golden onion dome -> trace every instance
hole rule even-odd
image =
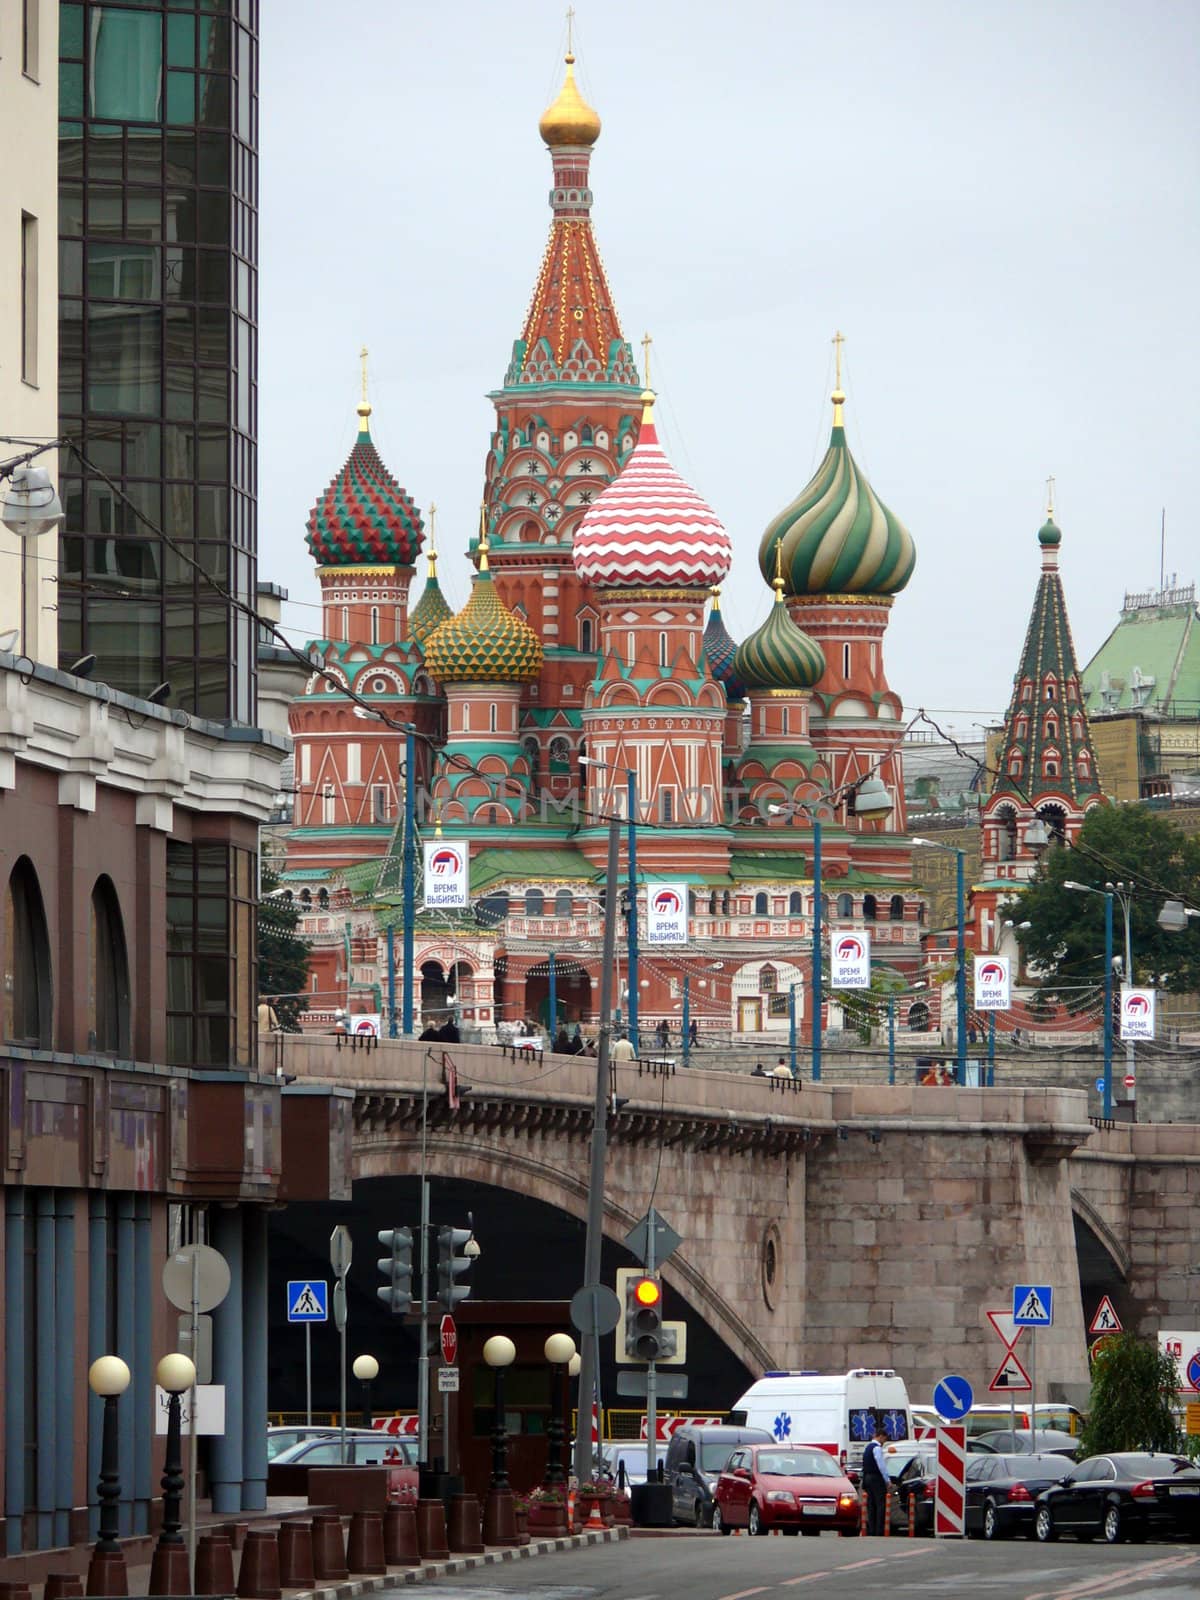
[[[566,56],[566,74],[563,86],[557,98],[545,111],[539,121],[539,130],[544,143],[551,148],[563,146],[591,146],[597,141],[601,130],[601,120],[597,112],[584,100],[577,87],[574,76],[574,55],[569,52]]]

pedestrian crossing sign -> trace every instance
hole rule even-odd
[[[1122,1331],[1122,1325],[1109,1296],[1104,1295],[1089,1327],[1089,1334],[1114,1334]]]
[[[328,1283],[323,1280],[300,1280],[287,1282],[287,1319],[289,1323],[305,1323],[324,1322],[328,1320]]]
[[[1053,1320],[1053,1288],[1048,1285],[1017,1284],[1013,1291],[1013,1310],[1012,1317],[1014,1326],[1031,1327],[1049,1327]]]

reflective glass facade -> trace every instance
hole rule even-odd
[[[253,626],[151,532],[98,474],[110,476],[146,517],[186,549],[216,581],[252,606],[256,590],[257,386],[258,0],[125,0],[121,5],[85,1],[60,5],[60,429],[78,443],[92,470],[68,447],[59,465],[65,511],[59,580],[59,657],[65,666],[89,651],[98,657],[97,677],[143,696],[163,681],[171,685],[171,704],[212,719],[255,722]]]

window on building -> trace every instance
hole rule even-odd
[[[1028,720],[1024,715],[1017,719],[1015,727],[1015,735],[1018,740],[1024,740],[1028,735]]]
[[[661,821],[665,824],[672,824],[675,819],[675,795],[672,789],[662,789],[660,796],[660,803]]]
[[[843,677],[849,679],[851,672],[851,647],[849,643],[843,643]]]
[[[898,894],[891,897],[889,905],[890,921],[900,921],[904,919],[905,910],[904,897]]]
[[[50,945],[44,907],[36,872],[28,856],[19,857],[9,877],[6,911],[4,947],[4,1036],[7,1041],[39,1048],[52,1047],[52,978]]]
[[[40,0],[22,0],[22,72],[36,82],[39,78],[40,41],[39,34],[39,14]]]
[[[167,1059],[171,1064],[217,1067],[252,1067],[256,1027],[255,897],[257,877],[255,853],[218,842],[187,843],[167,840]]]
[[[799,891],[794,891],[789,895],[788,912],[790,916],[799,916],[803,914],[803,897]]]
[[[579,647],[582,653],[591,653],[593,648],[593,624],[591,619],[582,618],[579,625]]]
[[[840,894],[836,902],[836,913],[839,918],[850,918],[854,915],[853,898],[848,894]]]
[[[874,895],[866,894],[863,898],[863,902],[862,913],[864,920],[873,921],[877,920],[877,901]]]
[[[118,897],[110,878],[103,876],[96,881],[91,898],[89,997],[90,1030],[89,1047],[100,1053],[128,1056],[130,1052],[130,985],[126,945]]]
[[[731,911],[731,895],[729,891],[725,891],[722,895],[721,900],[721,914],[728,916]]]
[[[343,641],[348,641],[350,637],[349,626],[349,607],[344,605],[341,607],[341,628]]]
[[[1028,701],[1032,699],[1032,683],[1028,680],[1024,680],[1021,685],[1020,695],[1021,701]]]
[[[21,375],[24,382],[36,386],[38,378],[38,218],[22,211],[20,240],[21,302],[20,314],[21,364]]]
[[[1046,758],[1044,770],[1047,777],[1054,777],[1058,776],[1059,768],[1057,760],[1050,758]]]
[[[668,666],[669,662],[668,649],[668,634],[665,632],[660,632],[658,641],[659,647],[659,666],[664,668]]]
[[[372,605],[370,609],[370,642],[377,645],[380,641],[380,611],[378,605]]]
[[[310,910],[312,901],[311,892],[309,888],[305,887],[300,892],[299,900],[302,910],[306,912]]]
[[[778,973],[774,966],[768,963],[763,965],[759,974],[759,988],[761,993],[772,994],[778,992]]]
[[[328,911],[330,900],[328,889],[321,887],[318,891],[317,901],[319,910],[324,911]]]
[[[544,894],[540,889],[532,888],[525,892],[525,915],[533,917],[541,917],[544,913]]]
[[[356,741],[349,741],[346,746],[346,780],[348,784],[357,785],[361,783],[361,744]]]
[[[386,785],[374,785],[372,789],[372,824],[379,825],[386,823],[388,819],[388,790]]]
[[[758,892],[754,898],[754,913],[760,916],[764,916],[768,914],[769,903],[767,894],[764,892]]]
[[[1053,740],[1057,740],[1058,734],[1058,723],[1055,717],[1051,716],[1046,719],[1045,732],[1047,738]]]
[[[626,656],[626,663],[632,664],[635,658],[635,634],[631,631],[627,633]]]
[[[997,856],[999,861],[1004,862],[1015,859],[1017,851],[1017,825],[1015,811],[1006,810],[996,814],[996,826]]]
[[[564,889],[559,889],[555,895],[555,916],[561,918],[569,918],[573,916],[573,897],[571,891]]]
[[[322,825],[332,825],[335,820],[335,794],[332,784],[325,784],[322,794]]]
[[[1052,682],[1048,682],[1045,687],[1045,701],[1054,701],[1056,698],[1056,685]]]
[[[493,733],[497,731],[497,705],[494,703],[489,703],[489,731]]]

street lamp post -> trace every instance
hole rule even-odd
[[[380,1369],[378,1360],[371,1354],[361,1354],[354,1359],[352,1366],[353,1375],[362,1384],[362,1416],[361,1425],[363,1429],[370,1429],[372,1424],[371,1386],[373,1381],[378,1375]]]
[[[492,1440],[492,1476],[484,1508],[482,1533],[485,1545],[516,1546],[520,1542],[516,1524],[515,1508],[507,1472],[507,1435],[504,1399],[504,1371],[515,1360],[516,1348],[512,1340],[503,1335],[494,1335],[485,1342],[483,1349],[484,1360],[494,1373],[494,1402]]]
[[[544,1354],[551,1368],[551,1400],[548,1430],[548,1452],[545,1482],[548,1487],[565,1485],[567,1479],[566,1410],[569,1380],[569,1365],[577,1353],[574,1340],[564,1332],[548,1336],[544,1345]]]
[[[923,837],[913,837],[911,844],[954,852],[956,860],[956,1081],[961,1086],[966,1084],[967,1038],[965,908],[965,850]]]
[[[1066,890],[1096,895],[1105,899],[1104,932],[1105,938],[1103,988],[1103,1045],[1104,1055],[1103,1078],[1103,1116],[1109,1120],[1113,1114],[1113,1084],[1112,1080],[1113,1036],[1112,1008],[1113,992],[1113,886],[1109,885],[1103,890],[1071,880],[1064,880],[1062,886]],[[1128,919],[1126,915],[1126,960],[1128,969],[1129,935]]]
[[[156,1368],[156,1383],[168,1394],[166,1439],[164,1459],[161,1532],[153,1556],[147,1592],[151,1597],[191,1594],[188,1549],[182,1533],[181,1502],[184,1480],[182,1458],[181,1419],[182,1396],[196,1381],[196,1369],[191,1359],[179,1352],[162,1357]],[[191,1426],[195,1428],[196,1420],[193,1416]]]
[[[603,761],[584,754],[579,758],[582,765],[595,766],[624,775],[626,782],[627,842],[627,889],[629,905],[627,923],[628,1033],[636,1052],[641,1051],[638,1030],[638,921],[636,841],[637,823],[637,807],[636,774],[634,770]],[[615,880],[609,884],[609,894],[615,893]]]
[[[402,1032],[408,1038],[414,1033],[414,1010],[415,873],[415,730],[413,724],[404,724],[405,744],[404,831],[402,856]]]
[[[683,978],[681,1022],[682,1020],[682,1033],[681,1044],[683,1065],[686,1069],[690,1063],[690,975],[685,971]]]
[[[100,1505],[98,1536],[89,1567],[87,1589],[88,1596],[125,1595],[128,1591],[126,1563],[118,1541],[119,1531],[118,1505],[120,1493],[117,1401],[131,1381],[130,1369],[121,1358],[109,1355],[100,1357],[89,1367],[88,1382],[93,1392],[103,1400],[103,1416],[100,1473],[97,1486],[97,1497]]]

